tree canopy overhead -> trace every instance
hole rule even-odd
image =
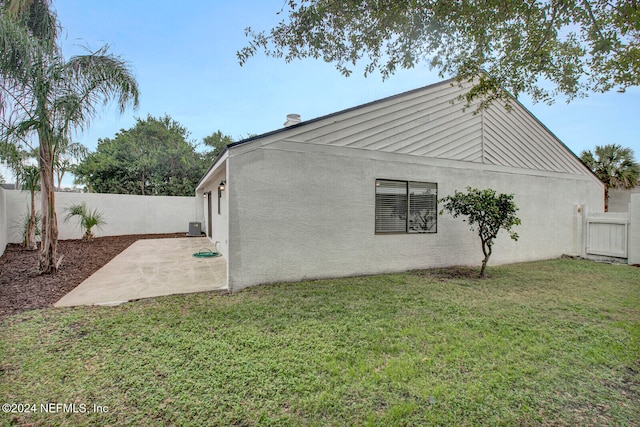
[[[480,75],[468,98],[483,97],[487,100],[506,99],[501,87],[516,96],[526,92],[536,101],[551,103],[560,93],[570,100],[590,92],[621,91],[640,84],[640,0],[529,0],[515,1],[493,0],[287,0],[280,13],[286,17],[272,29],[265,31],[245,30],[250,42],[237,54],[241,64],[259,52],[288,61],[304,58],[322,59],[335,64],[339,71],[348,76],[359,62],[365,61],[365,75],[378,71],[385,79],[400,68],[411,68],[423,61],[439,71],[441,76],[454,76],[460,81],[470,81]]]

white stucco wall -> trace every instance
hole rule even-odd
[[[640,185],[630,190],[616,189],[611,189],[609,192],[609,199],[608,208],[609,212],[628,212],[629,203],[631,202],[631,196],[634,194],[640,194]]]
[[[189,222],[196,221],[203,222],[203,218],[198,212],[197,199],[192,197],[146,196],[85,193],[72,193],[58,192],[56,196],[56,210],[58,218],[59,234],[59,240],[82,238],[81,230],[77,225],[77,220],[71,219],[68,223],[64,222],[65,210],[69,205],[85,202],[89,208],[96,208],[104,213],[105,224],[102,228],[94,231],[97,236],[104,236],[138,234],[151,234],[181,232],[188,232]],[[8,242],[13,243],[20,243],[22,220],[27,213],[29,204],[29,193],[13,190],[5,191],[7,216]],[[39,195],[36,201],[36,208],[40,209]]]
[[[0,187],[0,256],[3,254],[5,249],[8,242],[7,214],[6,209],[6,203],[5,190]]]
[[[576,208],[580,205],[598,206],[602,204],[602,186],[593,176],[546,172],[390,153],[282,141],[259,147],[251,144],[236,147],[228,157],[228,170],[233,179],[229,186],[229,286],[233,290],[261,283],[388,272],[451,265],[481,265],[482,254],[478,238],[461,219],[454,219],[446,214],[438,218],[437,234],[376,235],[374,231],[375,179],[383,179],[434,182],[438,184],[439,199],[465,187],[491,188],[504,193],[514,193],[522,225],[516,229],[521,239],[517,242],[511,241],[506,233],[500,235],[488,265],[549,258],[576,252]]]
[[[228,220],[229,216],[228,205],[228,193],[233,190],[233,185],[229,185],[226,162],[221,162],[218,168],[210,174],[198,189],[197,194],[200,203],[204,206],[203,211],[204,222],[203,223],[203,229],[207,234],[210,239],[224,256],[228,254],[229,240]],[[219,193],[218,188],[221,182],[225,182],[225,190]],[[218,203],[220,203],[220,212],[218,212]],[[211,207],[211,211],[209,214],[209,201]],[[210,193],[211,200],[208,199]],[[208,224],[211,219],[211,225]]]
[[[633,265],[636,264],[640,264],[640,193],[635,193],[630,196],[630,202],[628,206],[629,218],[628,249],[628,263]]]

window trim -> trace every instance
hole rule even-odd
[[[438,215],[438,200],[437,196],[438,192],[438,183],[434,182],[407,180],[388,179],[382,178],[376,178],[374,186],[374,235],[406,235],[404,234],[412,235],[437,234],[438,230],[438,223],[437,219]],[[377,190],[379,181],[393,182],[405,184],[405,192],[407,199],[405,226],[405,231],[377,231],[377,224],[376,214],[377,208]],[[412,183],[419,184],[430,184],[435,186],[435,222],[433,231],[411,231],[409,224],[411,213],[410,209],[411,207],[410,186]]]

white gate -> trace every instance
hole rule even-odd
[[[628,258],[628,241],[629,219],[628,213],[613,213],[588,213],[586,220],[586,254],[622,258]]]

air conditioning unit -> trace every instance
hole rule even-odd
[[[189,227],[188,236],[195,237],[199,237],[202,235],[201,228],[201,222],[189,222]]]

